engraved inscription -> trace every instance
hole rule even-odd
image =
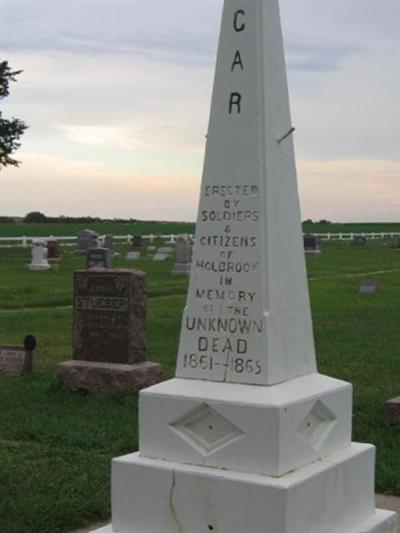
[[[79,271],[75,273],[74,300],[74,359],[83,360],[119,363],[132,363],[145,360],[145,309],[144,274],[139,272],[123,270],[102,271],[88,270],[83,272]]]
[[[222,62],[223,80],[215,102],[227,106],[216,113],[219,141],[207,139],[206,164],[196,230],[196,237],[188,296],[188,304],[184,312],[178,358],[178,376],[225,381],[258,383],[264,370],[265,350],[263,341],[267,326],[262,289],[263,264],[262,227],[262,190],[259,171],[259,142],[253,134],[251,139],[247,136],[249,120],[258,119],[254,111],[259,100],[247,88],[248,80],[254,87],[251,73],[252,65],[246,61],[252,50],[248,45],[248,34],[252,42],[255,19],[243,1],[244,8],[228,7],[228,25],[224,28],[230,35],[231,49],[226,49]],[[246,156],[251,164],[247,174],[246,162],[241,160],[243,144],[246,148]],[[208,157],[210,141],[216,143],[211,149]],[[246,69],[247,77],[242,75]]]

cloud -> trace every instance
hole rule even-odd
[[[324,72],[334,71],[340,69],[344,60],[351,55],[362,53],[361,49],[355,46],[325,45],[308,45],[289,41],[286,45],[286,62],[289,70],[298,71],[311,72],[315,71],[320,72]]]
[[[23,154],[21,167],[8,169],[3,173],[4,207],[5,214],[23,214],[36,209],[50,215],[84,215],[166,220],[194,220],[198,197],[199,179],[189,175],[177,175],[173,177],[160,169],[155,173],[118,171],[103,164],[74,160],[42,154]],[[24,195],[20,191],[30,191]]]
[[[45,2],[36,0],[32,10],[32,2],[12,2],[3,0],[4,24],[3,48],[10,52],[64,52],[83,55],[136,55],[149,60],[174,62],[198,67],[203,65],[208,66],[213,64],[217,44],[218,14],[221,8],[221,2],[214,2],[208,5],[206,10],[193,3],[186,5],[181,2],[150,3],[142,1],[129,2],[116,0],[112,3],[83,1],[77,2]],[[201,24],[207,11],[216,15],[205,24]]]
[[[337,221],[399,221],[398,199],[400,195],[400,161],[364,159],[365,160],[336,160],[314,161],[302,160],[298,162],[298,171],[303,218],[326,219]]]

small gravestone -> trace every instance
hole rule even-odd
[[[80,251],[87,251],[92,248],[97,248],[97,242],[99,237],[98,233],[92,230],[85,229],[87,230],[81,230],[77,235],[77,249]]]
[[[161,253],[169,255],[173,254],[175,250],[175,248],[170,246],[164,246],[159,248],[158,247],[157,253]]]
[[[154,245],[150,245],[147,247],[147,251],[148,255],[153,255],[156,250],[156,247]]]
[[[88,251],[87,256],[87,269],[94,268],[103,268],[110,269],[111,267],[112,258],[111,254],[111,250],[106,248],[93,248]]]
[[[164,252],[160,252],[160,250],[157,250],[154,254],[152,258],[152,260],[158,262],[165,261],[169,256],[169,254]]]
[[[176,241],[176,252],[175,263],[173,269],[171,273],[173,277],[184,276],[190,276],[191,260],[192,252],[190,243],[187,238],[179,237]]]
[[[114,248],[114,242],[113,235],[111,234],[106,234],[104,237],[104,243],[103,247],[112,251]]]
[[[126,254],[126,259],[132,261],[134,261],[140,259],[140,251],[131,251]]]
[[[140,250],[143,246],[143,239],[142,235],[134,235],[132,238],[132,245],[134,249],[138,249]]]
[[[378,290],[379,285],[377,280],[369,278],[363,278],[360,282],[358,292],[361,294],[375,294]]]
[[[395,243],[395,248],[396,252],[400,252],[400,238],[396,240]]]
[[[356,236],[355,236],[353,240],[353,244],[357,246],[365,246],[367,242],[367,240],[365,236],[358,235]]]
[[[50,269],[51,267],[47,259],[47,254],[48,254],[46,241],[42,239],[34,239],[32,242],[32,246],[31,250],[32,256],[31,262],[28,267],[30,271],[45,271]]]
[[[108,392],[135,391],[160,381],[162,373],[161,365],[146,360],[145,337],[146,313],[145,274],[139,271],[122,269],[111,270],[91,269],[75,271],[74,279],[73,360],[61,363],[57,367],[58,382],[62,388],[72,390],[85,390],[91,392]]]
[[[304,245],[304,250],[306,254],[311,254],[317,255],[321,254],[321,251],[319,247],[316,239],[315,236],[311,235],[304,235],[303,239]]]
[[[60,246],[59,241],[50,239],[52,240],[47,240],[47,258],[49,263],[56,263],[60,261],[61,259],[60,250]]]
[[[24,340],[24,346],[0,346],[0,373],[9,376],[18,376],[30,374],[32,373],[33,363],[33,352],[36,347],[36,339],[31,335],[27,335]]]
[[[395,397],[390,400],[386,401],[384,405],[384,422],[391,424],[400,424],[400,397]]]

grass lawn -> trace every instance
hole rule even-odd
[[[84,258],[64,250],[62,262],[58,270],[47,272],[29,272],[24,268],[29,259],[29,249],[0,249],[0,344],[19,343],[26,333],[34,333],[38,339],[34,376],[21,378],[0,378],[0,530],[9,533],[54,533],[66,531],[109,518],[109,478],[111,458],[135,450],[137,446],[137,399],[136,395],[94,396],[59,391],[53,382],[56,362],[71,358],[72,270],[84,267]],[[354,387],[354,440],[375,443],[377,447],[377,491],[400,495],[400,428],[387,426],[381,421],[384,400],[400,394],[399,335],[398,318],[400,311],[400,257],[388,243],[378,242],[361,249],[346,243],[324,243],[321,257],[309,257],[307,263],[315,334],[320,372],[352,382]],[[134,263],[125,262],[124,255],[126,248],[121,247],[121,256],[114,260],[114,267],[134,266],[147,272],[148,299],[148,358],[163,364],[166,379],[173,376],[181,318],[188,280],[169,276],[173,262],[155,263],[146,258]],[[379,281],[379,292],[374,295],[359,295],[357,289],[360,278],[371,271]]]
[[[87,229],[91,229],[102,235],[110,233],[116,235],[165,235],[183,233],[194,233],[195,224],[190,222],[151,222],[141,221],[134,223],[122,223],[110,221],[90,224],[64,224],[60,223],[32,224],[26,224],[21,222],[15,223],[0,223],[0,237],[43,236],[75,236],[80,230]],[[363,233],[400,232],[400,223],[332,223],[326,224],[322,223],[303,223],[304,233]]]

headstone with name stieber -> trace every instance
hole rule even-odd
[[[114,459],[112,467],[112,524],[102,532],[143,533],[396,533],[396,514],[374,508],[374,446],[351,442],[351,384],[317,373],[306,273],[283,48],[277,0],[226,0],[224,7],[192,265],[187,301],[183,316],[175,378],[141,391],[139,413],[139,452]]]
[[[160,381],[162,373],[161,365],[146,360],[145,337],[146,313],[145,274],[139,271],[119,269],[111,270],[93,268],[88,270],[77,270],[74,275],[73,360],[60,363],[57,368],[58,381],[62,388],[72,390],[86,390],[90,392],[108,392],[135,391]]]

